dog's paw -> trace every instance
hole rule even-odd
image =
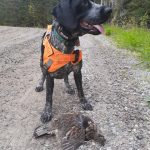
[[[43,86],[37,86],[35,89],[36,92],[40,92],[43,91]]]
[[[52,118],[52,112],[44,111],[41,116],[41,118],[40,118],[42,123],[46,123],[50,121]]]
[[[74,95],[75,94],[75,90],[71,88],[70,88],[66,90],[67,93],[71,95]]]
[[[86,102],[85,103],[81,103],[81,105],[84,110],[88,110],[92,111],[93,109],[92,105],[90,103]]]

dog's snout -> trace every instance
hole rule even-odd
[[[106,15],[107,14],[111,14],[112,13],[112,9],[108,7],[106,7],[104,11]]]

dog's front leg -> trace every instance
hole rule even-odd
[[[47,74],[46,83],[46,102],[44,110],[41,116],[41,120],[44,124],[45,123],[51,120],[52,118],[52,102],[53,102],[52,98],[54,85],[54,78],[51,77],[50,74]]]
[[[91,105],[86,99],[84,95],[83,89],[82,86],[82,77],[81,70],[80,70],[76,72],[74,72],[74,77],[78,92],[78,94],[80,101],[81,104],[83,109],[86,110],[92,110],[92,106]]]

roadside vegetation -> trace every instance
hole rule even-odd
[[[113,26],[106,25],[105,29],[106,31],[106,35],[111,37],[116,41],[117,45],[121,48],[125,48],[131,50],[132,52],[136,52],[137,54],[141,59],[143,63],[145,63],[150,69],[150,30],[149,30],[145,28],[134,27],[128,28],[124,28],[116,26],[113,25]]]
[[[132,52],[136,52],[136,53],[145,65],[146,64],[150,69],[150,30],[149,30],[145,28],[131,27],[133,28],[124,28],[116,26],[112,26],[106,25],[105,29],[106,31],[106,35],[112,37],[114,41],[115,40],[117,45],[121,48],[125,48],[131,50]]]

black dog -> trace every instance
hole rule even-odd
[[[102,33],[103,31],[101,24],[107,21],[112,11],[111,8],[97,4],[92,1],[88,0],[60,0],[59,4],[54,8],[52,13],[54,17],[54,21],[52,25],[51,36],[49,40],[49,41],[53,46],[54,47],[65,54],[70,54],[74,48],[74,47],[79,41],[79,36],[81,36],[88,33],[90,34],[97,35]],[[41,121],[44,123],[51,120],[52,116],[52,101],[53,103],[52,97],[54,85],[54,78],[60,79],[64,78],[65,83],[68,93],[73,94],[75,90],[71,89],[70,85],[68,81],[68,77],[69,73],[73,71],[74,75],[75,82],[77,87],[79,99],[84,110],[92,110],[92,106],[87,101],[84,95],[83,89],[82,86],[82,76],[81,71],[82,65],[82,61],[74,65],[71,63],[69,63],[61,68],[54,72],[48,72],[43,63],[44,46],[42,42],[41,49],[41,59],[40,64],[42,71],[42,75],[40,80],[36,88],[36,91],[39,92],[43,90],[43,85],[46,78],[46,102],[45,106],[44,111],[41,117]],[[53,33],[57,31],[57,36]],[[77,60],[78,58],[78,54],[76,56]],[[45,37],[45,33],[43,37]]]

